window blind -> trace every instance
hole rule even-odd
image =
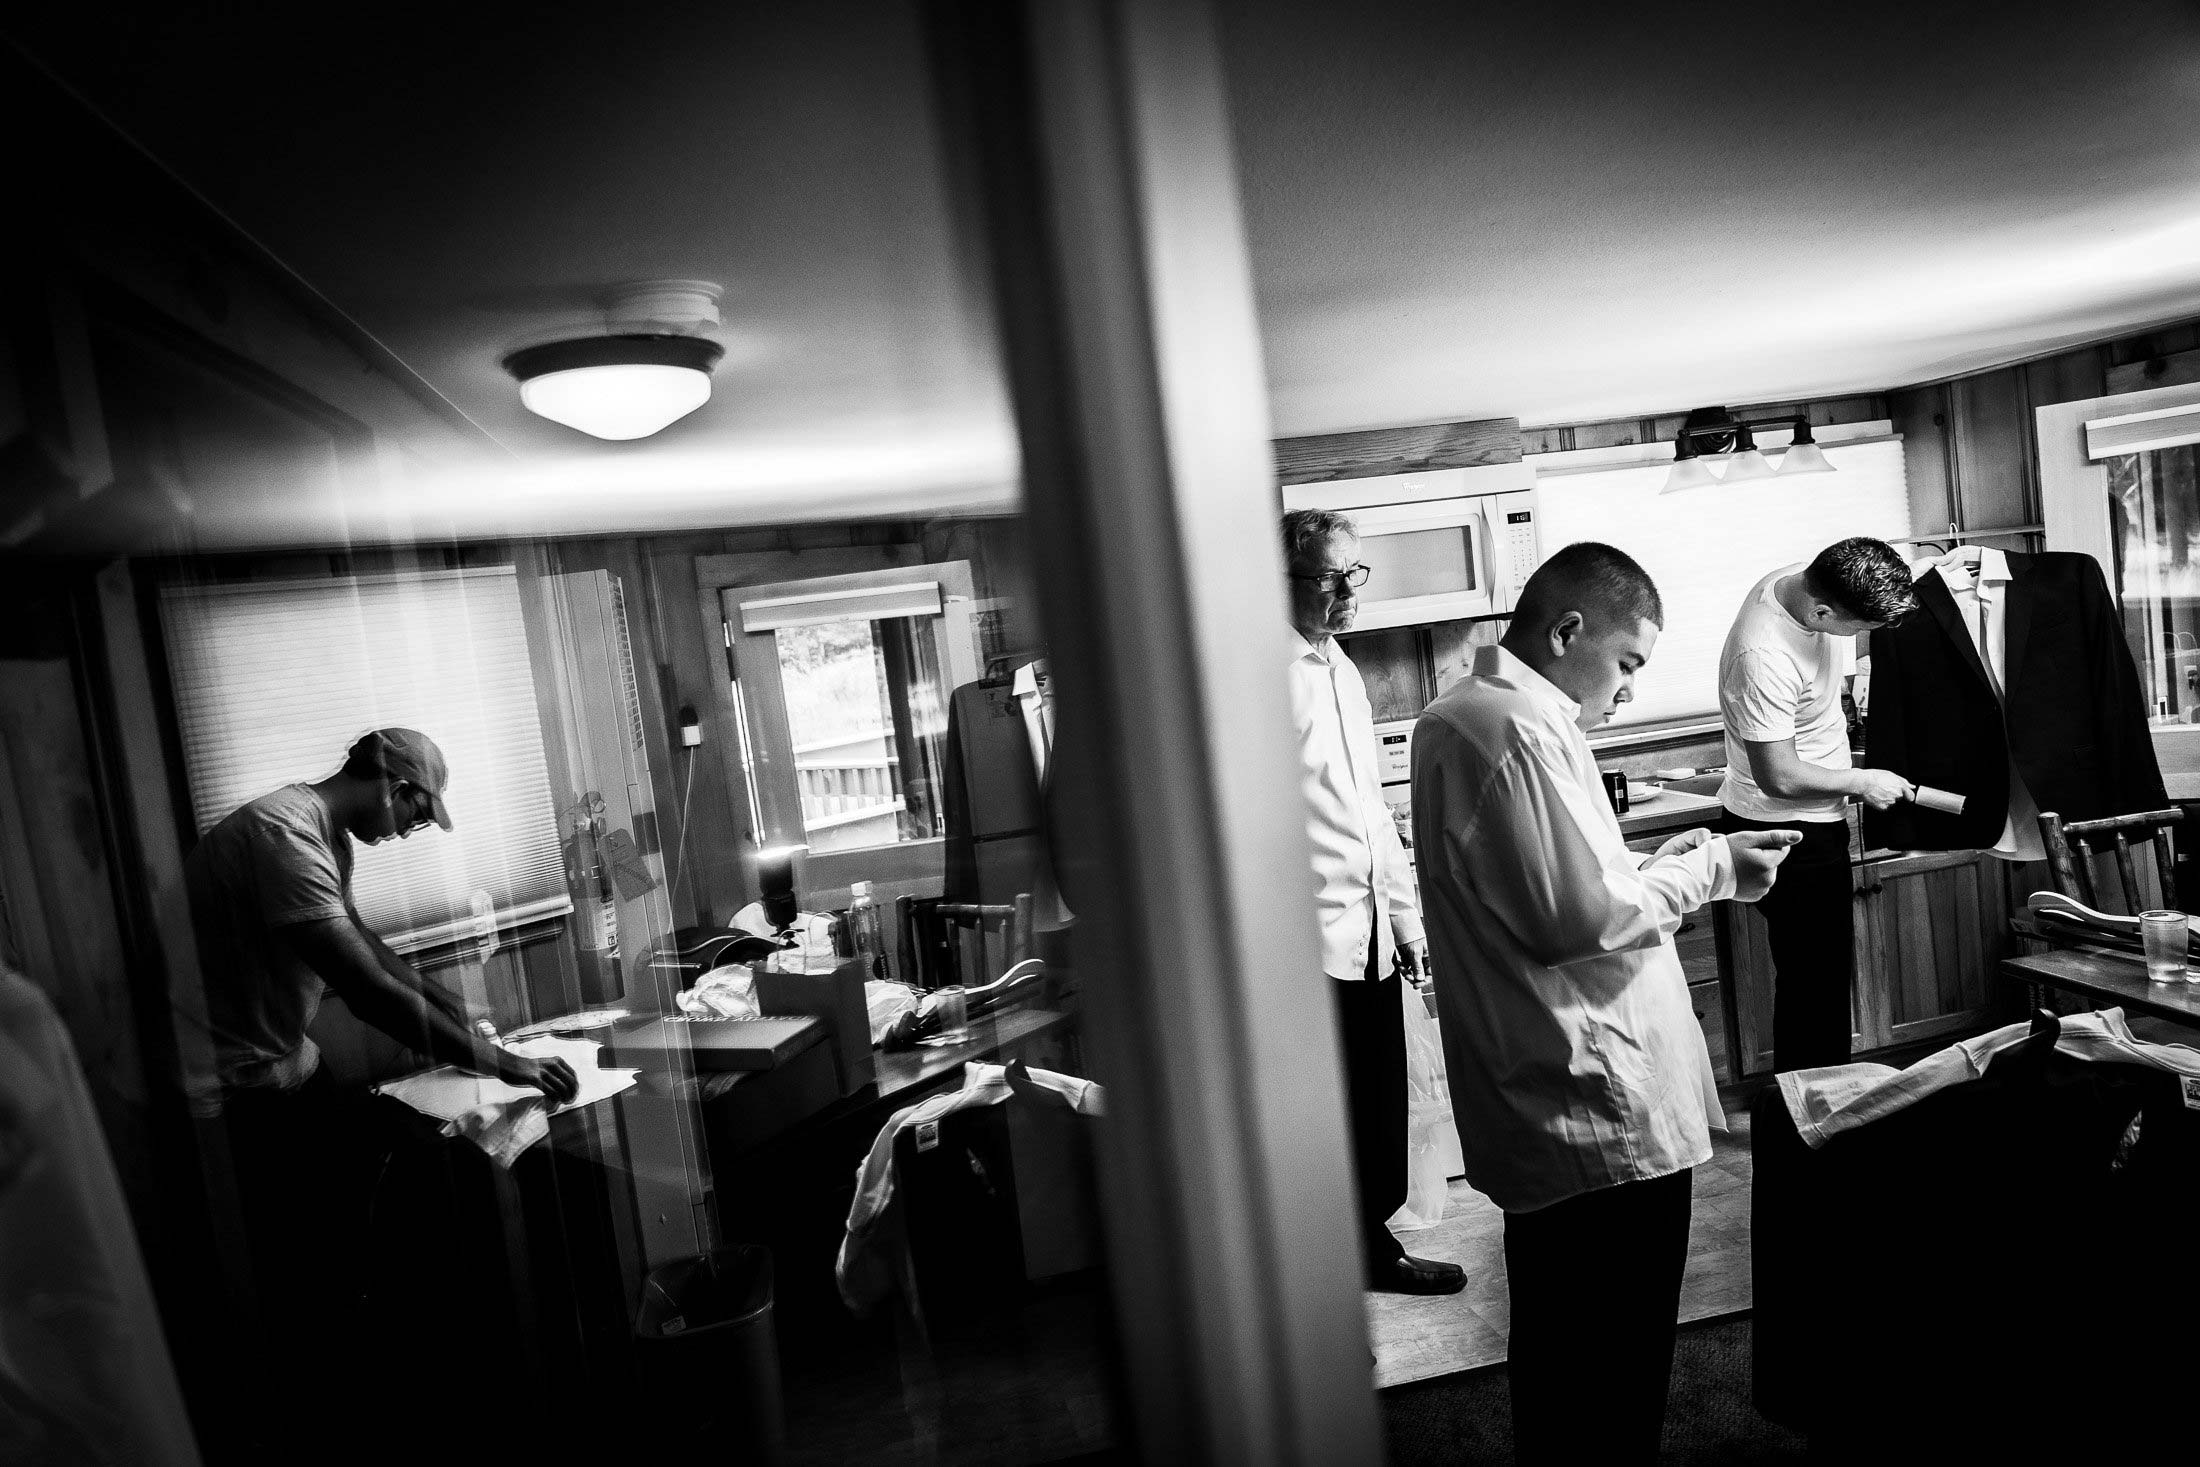
[[[1634,702],[1622,707],[1609,727],[1718,714],[1717,665],[1724,640],[1748,590],[1762,576],[1785,565],[1807,561],[1827,545],[1851,536],[1895,537],[1910,534],[1908,491],[1901,440],[1890,438],[1822,446],[1837,473],[1660,494],[1669,462],[1545,475],[1538,481],[1543,553],[1589,539],[1615,545],[1639,561],[1659,587],[1667,618],[1648,664],[1637,677]]]
[[[353,740],[375,726],[406,726],[424,731],[443,749],[449,766],[450,833],[431,825],[408,839],[355,848],[354,897],[362,919],[402,953],[477,933],[472,894],[485,890],[500,929],[569,911],[515,571],[509,566],[444,572],[166,588],[160,603],[195,822],[202,833],[235,808],[286,783],[316,781],[336,771]]]

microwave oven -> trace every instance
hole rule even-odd
[[[1288,486],[1283,492],[1286,510],[1317,508],[1341,512],[1354,521],[1360,537],[1360,559],[1372,572],[1362,591],[1354,631],[1508,614],[1529,575],[1540,561],[1534,468],[1522,463]]]

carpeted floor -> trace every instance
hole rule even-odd
[[[1803,1437],[1758,1417],[1750,1403],[1752,1320],[1746,1312],[1683,1326],[1678,1335],[1661,1461],[1679,1467],[1740,1467],[1744,1464],[1802,1462],[1807,1454]],[[1507,1368],[1501,1364],[1385,1389],[1379,1393],[1393,1467],[1466,1467],[1486,1463],[1509,1467],[1513,1457]]]

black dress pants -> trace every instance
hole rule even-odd
[[[1756,906],[1766,921],[1775,971],[1773,1031],[1775,1069],[1788,1071],[1849,1063],[1851,1052],[1852,1024],[1850,996],[1854,961],[1853,894],[1847,821],[1771,823],[1752,821],[1727,813],[1720,824],[1722,832],[1793,829],[1803,835],[1801,843],[1789,849],[1770,891]]]
[[[1346,1087],[1349,1137],[1353,1154],[1365,1265],[1371,1274],[1389,1269],[1404,1252],[1386,1223],[1405,1201],[1409,1182],[1406,1156],[1408,1095],[1400,977],[1377,973],[1377,944],[1372,939],[1366,975],[1361,981],[1329,981],[1335,1000]]]
[[[1650,1464],[1658,1460],[1689,1230],[1692,1172],[1686,1169],[1668,1176],[1598,1189],[1532,1212],[1505,1214],[1505,1239],[1511,1311],[1509,1367],[1516,1463]]]

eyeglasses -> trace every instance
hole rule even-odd
[[[1320,583],[1329,594],[1338,594],[1348,587],[1357,588],[1365,585],[1371,575],[1371,568],[1363,563],[1342,569],[1311,574],[1291,573],[1289,578]]]
[[[433,798],[425,789],[408,781],[396,781],[392,788],[392,805],[409,811],[409,817],[405,823],[408,833],[434,821]]]

